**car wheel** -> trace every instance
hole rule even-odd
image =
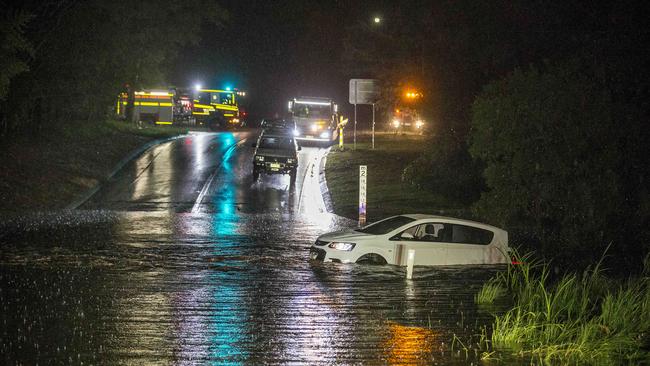
[[[359,258],[356,262],[358,264],[383,265],[387,264],[387,262],[381,255],[373,253],[369,253],[371,254],[366,254]]]

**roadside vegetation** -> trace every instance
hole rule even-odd
[[[507,271],[500,273],[485,284],[474,300],[479,304],[491,304],[501,300],[511,303],[508,310],[495,316],[490,337],[485,337],[483,359],[495,358],[498,353],[514,354],[523,358],[561,364],[636,364],[650,360],[650,255],[645,258],[642,276],[622,280],[606,277],[606,272],[599,263],[579,274],[569,273],[554,279],[551,265],[533,259],[531,254],[519,259],[522,264],[509,266]]]
[[[346,131],[345,146],[342,152],[336,145],[328,155],[325,172],[335,212],[340,215],[353,219],[358,219],[359,171],[358,165],[368,165],[367,194],[367,212],[369,221],[376,220],[392,215],[407,213],[423,213],[457,215],[462,215],[463,205],[440,194],[412,187],[402,179],[402,172],[405,166],[417,158],[426,144],[427,139],[423,136],[410,134],[377,133],[375,143],[376,149],[372,150],[371,135],[361,132],[357,137],[357,147],[354,151],[350,132]]]
[[[22,136],[0,142],[0,167],[0,211],[4,214],[53,209],[64,208],[77,196],[106,178],[117,163],[129,153],[148,141],[187,133],[187,129],[164,126],[150,126],[140,127],[120,121],[109,121],[104,123],[87,123],[79,122],[51,127],[37,139]]]

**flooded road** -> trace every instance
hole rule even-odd
[[[481,328],[491,320],[490,314],[474,305],[473,297],[484,281],[498,269],[487,267],[416,267],[413,280],[406,280],[404,267],[309,263],[309,247],[320,233],[356,224],[326,212],[320,190],[319,166],[325,150],[307,147],[300,152],[298,180],[292,186],[288,176],[262,177],[259,182],[252,182],[253,132],[194,135],[158,145],[130,163],[77,211],[44,213],[0,223],[0,304],[2,312],[1,352],[4,364],[245,364],[476,364],[480,361],[467,340],[481,333]],[[468,352],[452,341],[456,337],[467,344]]]

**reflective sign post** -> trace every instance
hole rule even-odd
[[[366,223],[366,199],[367,177],[367,166],[361,165],[359,168],[359,226],[364,226]]]

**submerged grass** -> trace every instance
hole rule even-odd
[[[508,270],[496,276],[486,283],[475,299],[477,303],[488,304],[505,296],[511,296],[512,307],[501,315],[496,315],[492,328],[491,340],[485,342],[486,354],[492,354],[495,350],[514,353],[520,356],[552,363],[571,364],[581,363],[596,364],[642,363],[650,361],[650,300],[649,281],[647,277],[629,279],[623,282],[606,279],[600,264],[579,274],[568,274],[554,280],[550,279],[549,265],[534,260],[528,255],[518,261],[523,264],[509,266]],[[649,261],[646,256],[644,273],[650,272]]]

